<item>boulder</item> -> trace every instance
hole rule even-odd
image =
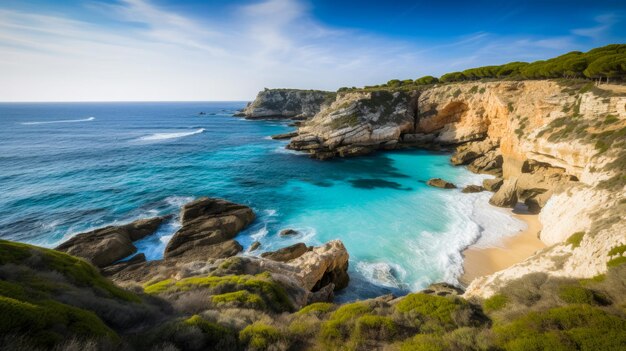
[[[257,250],[261,245],[262,244],[258,241],[254,241],[249,248],[248,251],[252,252],[253,251]]]
[[[208,247],[226,242],[234,238],[240,231],[251,223],[255,218],[253,211],[249,207],[233,203],[222,199],[204,197],[184,205],[181,211],[181,227],[174,235],[166,247],[164,254],[165,258],[178,257],[188,254],[197,258],[202,252],[206,252],[205,258],[215,258],[222,257],[227,254],[237,254],[236,249],[242,250],[238,243],[232,243],[214,248]]]
[[[476,185],[468,185],[462,189],[462,193],[474,193],[481,192],[485,190],[482,186]]]
[[[289,262],[291,266],[299,268],[299,272],[295,272],[296,280],[297,278],[305,289],[315,292],[319,290],[330,283],[334,284],[334,290],[336,291],[344,288],[348,285],[349,277],[347,272],[349,255],[345,247],[341,241],[337,240],[333,240],[320,247],[315,247]]]
[[[457,187],[452,183],[451,183],[439,178],[433,178],[427,181],[427,185],[434,187],[436,187],[446,189],[452,189]]]
[[[280,249],[275,251],[262,253],[261,257],[276,261],[282,262],[286,262],[299,257],[310,249],[303,243],[296,243],[296,244],[286,247]]]
[[[296,230],[289,228],[288,228],[280,231],[279,234],[281,236],[293,236],[298,234],[300,233]]]
[[[275,140],[290,139],[298,135],[298,132],[296,131],[292,131],[294,132],[290,132],[281,134],[272,135],[271,138]]]
[[[496,149],[499,145],[497,143],[493,142],[489,139],[486,139],[482,141],[473,142],[469,142],[458,147],[456,153],[452,156],[450,160],[452,164],[457,165],[466,165],[478,158],[484,156],[491,151]]]
[[[495,206],[502,207],[507,207],[511,208],[515,207],[518,201],[517,190],[517,178],[512,178],[510,179],[504,180],[503,184],[495,194],[493,195],[489,201],[489,203]]]
[[[483,186],[485,190],[494,192],[498,190],[502,185],[503,183],[503,179],[501,178],[495,178],[493,179],[487,179],[483,180]]]
[[[464,293],[463,289],[448,283],[433,283],[426,288],[420,292],[425,294],[441,296],[459,296]]]
[[[87,260],[97,267],[105,267],[136,252],[137,249],[132,242],[140,239],[150,234],[154,233],[166,218],[164,217],[157,217],[153,218],[137,220],[128,224],[119,226],[110,226],[79,234],[66,241],[57,247],[55,249]]]

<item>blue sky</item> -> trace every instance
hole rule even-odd
[[[313,88],[334,90],[342,86],[359,86],[381,83],[393,78],[407,79],[429,74],[437,76],[447,72],[483,65],[543,59],[574,50],[584,51],[604,44],[626,42],[626,1],[367,1],[260,0],[236,1],[218,0],[196,1],[144,0],[1,0],[0,8],[0,101],[249,100],[263,87]]]

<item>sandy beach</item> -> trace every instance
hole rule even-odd
[[[511,266],[524,260],[535,252],[545,247],[545,244],[537,237],[541,229],[541,224],[536,214],[518,213],[512,212],[513,216],[525,222],[528,226],[526,230],[520,232],[516,235],[504,238],[498,247],[484,248],[474,247],[470,247],[463,252],[464,258],[464,273],[460,279],[462,284],[467,285],[475,278],[496,272]]]

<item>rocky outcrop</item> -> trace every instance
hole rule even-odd
[[[280,249],[275,251],[267,252],[261,254],[261,257],[276,261],[282,262],[286,262],[292,260],[301,256],[310,249],[303,243],[296,243],[296,244],[286,247]]]
[[[401,134],[412,131],[414,125],[416,114],[417,93],[374,91],[372,92],[352,92],[340,94],[332,104],[299,128],[299,135],[293,138],[287,147],[290,149],[308,152],[313,157],[322,159],[363,155],[379,149],[394,149],[401,139]]]
[[[495,178],[493,179],[487,179],[483,180],[483,186],[485,190],[494,192],[497,191],[501,187],[503,183],[503,179],[501,178]]]
[[[513,208],[517,205],[518,201],[517,192],[517,179],[515,178],[504,180],[503,185],[498,189],[498,190],[491,198],[489,201],[490,204],[500,207],[506,207]]]
[[[192,260],[196,257],[215,258],[220,258],[232,256],[242,250],[241,245],[232,239],[244,228],[252,222],[255,218],[253,211],[247,206],[237,204],[221,199],[203,197],[183,206],[180,217],[182,226],[174,235],[167,245],[164,255],[166,258],[181,257]]]
[[[462,193],[476,193],[484,191],[485,189],[484,187],[476,185],[468,185],[462,189]]]
[[[434,187],[436,187],[446,189],[452,189],[456,188],[456,184],[455,186],[454,184],[439,178],[432,178],[427,181],[427,185]]]
[[[291,139],[292,138],[298,135],[298,132],[296,131],[292,132],[291,132],[280,134],[272,135],[271,138],[275,140]]]
[[[155,232],[165,219],[165,217],[156,217],[154,218],[138,220],[128,224],[119,226],[110,226],[94,230],[89,232],[78,234],[55,248],[55,249],[87,260],[97,267],[105,267],[136,252],[137,248],[133,245],[133,241],[141,239]]]
[[[336,93],[315,90],[279,89],[266,89],[258,93],[256,99],[247,106],[238,116],[242,116],[248,119],[267,119],[278,118],[307,119],[312,117],[330,104],[335,98]]]

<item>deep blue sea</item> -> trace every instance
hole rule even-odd
[[[199,196],[219,197],[252,206],[258,219],[236,238],[247,248],[255,239],[262,243],[262,250],[271,250],[301,241],[312,245],[340,238],[349,250],[352,283],[338,298],[345,300],[368,297],[386,292],[402,293],[423,288],[433,281],[455,282],[463,270],[460,250],[478,240],[484,245],[496,244],[499,237],[523,230],[524,224],[514,219],[505,211],[489,206],[487,193],[462,194],[459,189],[445,190],[427,187],[424,182],[433,177],[441,177],[460,185],[479,184],[486,176],[472,174],[463,168],[449,165],[449,154],[412,150],[387,152],[359,158],[321,161],[284,149],[286,142],[271,140],[270,135],[290,131],[287,122],[246,120],[233,117],[233,113],[244,106],[244,102],[165,102],[161,103],[22,103],[0,104],[0,238],[53,247],[77,233],[111,224],[128,222],[139,218],[167,214],[177,214],[181,205]],[[154,235],[138,243],[138,247],[151,259],[159,259],[167,241],[180,225],[175,217]],[[280,237],[277,232],[286,228],[297,229],[301,234],[288,238]]]

